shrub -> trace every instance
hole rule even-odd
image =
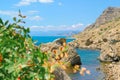
[[[38,46],[34,45],[34,43],[30,35],[29,34],[30,31],[29,28],[23,28],[25,27],[18,24],[25,23],[23,20],[26,16],[22,16],[20,12],[19,17],[20,15],[20,19],[18,19],[15,17],[13,18],[14,22],[15,23],[9,23],[9,21],[2,22],[4,21],[1,18],[0,21],[0,80],[54,80],[55,75],[54,77],[53,73],[54,69],[59,66],[60,67],[63,69],[65,69],[70,66],[69,62],[66,62],[61,59],[64,58],[68,58],[68,54],[67,51],[68,47],[65,42],[60,46],[58,50],[53,50],[51,53],[55,54],[53,58],[52,55],[47,52],[41,52],[40,47],[41,46]],[[79,65],[75,65],[73,69],[75,73],[79,69],[80,67]],[[90,43],[92,43],[91,41]]]
[[[108,28],[104,28],[104,31],[108,30],[106,29]]]
[[[103,31],[103,29],[100,29],[100,31]]]
[[[92,43],[94,42],[89,39],[88,38],[85,44],[87,46],[88,46],[92,44],[94,44]]]
[[[13,18],[14,22],[15,23],[9,23],[9,21],[2,22],[4,21],[1,18],[0,21],[0,79],[3,80],[51,80],[49,79],[53,77],[52,76],[47,65],[47,67],[42,66],[46,63],[44,62],[49,60],[48,59],[49,56],[45,54],[40,51],[38,46],[35,46],[32,40],[32,39],[29,34],[29,28],[26,29],[22,26],[21,26],[17,24],[24,23],[23,18],[25,18],[25,16],[22,16],[21,14],[18,16],[22,17],[20,19],[16,19],[16,17]]]
[[[117,44],[115,43],[120,42],[120,40],[118,40],[112,39],[111,41],[110,39],[110,44]]]
[[[109,41],[105,38],[102,40],[105,42]]]
[[[102,35],[102,32],[97,33],[100,35]]]

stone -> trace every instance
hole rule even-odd
[[[101,52],[99,58],[99,60],[106,63],[106,62],[110,63],[114,63],[112,68],[111,66],[106,68],[108,70],[104,70],[107,75],[106,76],[105,80],[120,80],[120,75],[119,77],[120,71],[120,70],[117,70],[120,68],[120,64],[115,65],[117,64],[116,63],[120,62],[120,7],[108,7],[108,8],[104,10],[102,14],[97,18],[95,22],[87,27],[84,31],[79,33],[79,34],[72,36],[77,39],[74,40],[76,41],[71,42],[70,45],[74,46],[75,44],[76,43],[77,43],[77,47],[79,48],[92,49],[99,49]],[[91,45],[90,42],[93,41],[93,42]],[[87,46],[86,44],[87,42]]]
[[[58,67],[58,69],[57,67],[53,73],[55,76],[55,80],[72,80],[64,70]]]
[[[67,48],[68,57],[64,57],[60,60],[67,63],[70,63],[71,66],[68,67],[74,66],[77,65],[81,65],[82,64],[80,58],[80,57],[77,53],[75,48],[71,46],[67,45],[68,49]],[[66,43],[66,40],[63,38],[59,38],[61,39],[58,39],[50,43],[42,44],[40,48],[42,52],[46,52],[47,51],[48,53],[49,51],[53,58],[55,54],[52,53],[53,50],[59,50],[59,48],[64,44],[62,43]],[[54,72],[55,78],[55,80],[71,80],[67,73],[62,69],[59,67],[57,67]]]

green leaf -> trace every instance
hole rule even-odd
[[[27,29],[23,26],[19,25],[19,21],[21,24],[22,19],[16,19],[16,17],[13,18],[14,22],[13,23],[9,23],[8,19],[4,24],[2,19],[0,19],[0,51],[0,52],[2,55],[3,60],[1,64],[0,62],[0,80],[16,80],[17,77],[22,77],[22,80],[33,80],[35,77],[40,78],[43,80],[45,80],[45,74],[50,74],[47,68],[43,67],[44,60],[48,60],[48,55],[43,54],[38,47],[34,47],[37,45],[34,45],[33,41],[30,35],[29,34],[30,31],[28,27]],[[21,14],[20,10],[19,13]],[[23,17],[25,17],[24,15]],[[22,69],[21,67],[22,65]],[[28,66],[29,65],[31,66]]]
[[[26,31],[29,33],[30,31],[30,29],[28,27]]]
[[[19,23],[23,20],[19,19],[18,22]]]
[[[9,22],[8,19],[5,23],[6,26]]]
[[[3,22],[1,18],[0,17],[0,22],[3,26]]]
[[[4,59],[7,63],[10,63],[13,62],[8,59]]]
[[[13,19],[16,23],[16,17],[13,17]]]
[[[0,77],[4,77],[4,74],[0,73]]]
[[[14,67],[11,66],[8,70],[8,73],[10,73],[14,71]]]

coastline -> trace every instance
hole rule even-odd
[[[119,80],[120,78],[120,68],[119,70],[120,66],[120,62],[116,62],[118,63],[101,63],[100,70],[104,72],[105,76],[105,80]]]
[[[57,74],[55,72],[56,78],[57,76],[56,80],[61,80],[60,76],[61,78],[62,76],[66,78],[63,79],[62,77],[62,80],[67,80],[68,77],[66,69],[67,71],[68,68],[72,68],[73,71],[74,66],[77,65],[81,66],[81,61],[80,57],[77,53],[74,47],[70,46],[67,44],[66,44],[66,48],[68,49],[63,48],[64,50],[62,53],[60,52],[61,48],[59,47],[63,47],[63,44],[67,42],[65,41],[68,41],[64,38],[58,38],[52,41],[52,42],[41,44],[41,48],[39,49],[43,52],[47,52],[46,51],[53,54],[51,54],[53,58],[55,54],[54,54],[50,51],[57,50],[55,51],[59,53],[56,55],[62,56],[59,54],[63,54],[67,53],[69,55],[66,57],[64,57],[59,60],[62,61],[64,63],[67,63],[67,65],[66,64],[63,66],[66,66],[66,67],[65,71],[64,69],[62,70],[60,69],[56,70]],[[62,73],[57,72],[59,71]],[[66,77],[67,75],[67,79]],[[70,40],[71,42],[71,39]]]
[[[68,43],[72,46],[77,47],[75,48],[91,49],[96,50],[96,49],[100,50],[101,54],[100,52],[99,60],[103,63],[108,62],[106,63],[110,63],[105,65],[104,64],[104,68],[106,66],[108,69],[106,73],[105,71],[105,78],[103,79],[108,80],[119,80],[120,78],[120,70],[118,70],[120,67],[120,8],[110,7],[108,8],[104,11],[103,12],[100,16],[96,21],[95,23],[89,26],[82,32],[76,35],[73,36],[77,39],[76,40],[70,43]],[[103,69],[103,73],[105,70],[106,69]],[[105,19],[108,18],[110,19]],[[110,12],[112,13],[109,13]],[[110,16],[112,17],[109,17]],[[114,73],[111,73],[112,72]]]
[[[110,51],[111,50],[107,50],[107,48],[103,47],[101,49],[95,46],[95,44],[93,45],[88,46],[77,44],[79,43],[75,43],[78,41],[72,41],[74,42],[70,42],[70,46],[71,45],[79,49],[85,49],[92,50],[96,50],[100,51],[100,56],[97,58],[100,62],[100,71],[104,72],[103,73],[103,76],[100,78],[104,77],[105,80],[119,80],[120,78],[120,74],[119,76],[120,70],[119,71],[120,63],[119,61],[116,61],[116,57],[114,60],[114,56],[113,58],[109,58],[109,55],[108,57],[104,56],[104,54],[106,51]],[[106,50],[105,52],[104,49],[106,49]],[[93,46],[95,47],[90,47]],[[104,44],[103,46],[105,46]],[[103,64],[105,65],[102,65]]]

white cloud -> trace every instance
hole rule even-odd
[[[37,0],[22,0],[17,4],[15,5],[18,6],[23,6],[30,5],[32,3],[37,2]]]
[[[52,0],[39,0],[40,3],[51,3],[55,1]]]
[[[17,16],[19,12],[19,11],[6,10],[0,10],[0,14],[2,15],[13,16],[11,17],[16,16]],[[29,16],[27,15],[31,16],[35,15],[40,12],[36,10],[28,10],[30,11],[23,12],[21,11],[23,15],[26,15]]]
[[[28,14],[35,14],[40,12],[36,10],[35,10],[30,10],[29,9]]]
[[[27,15],[27,18],[26,19],[33,21],[39,21],[43,19],[41,16],[35,14],[39,12],[40,11],[31,10],[29,11],[27,11],[21,14],[26,15]],[[18,17],[18,11],[14,11],[4,10],[0,10],[0,15],[3,15],[11,17]]]
[[[39,16],[35,16],[28,18],[33,21],[39,21],[43,19]]]
[[[79,28],[84,25],[81,23],[77,23],[79,24],[75,24],[70,27],[77,29],[75,28]]]
[[[18,12],[16,11],[8,11],[10,10],[4,11],[5,10],[0,10],[0,15],[4,15],[14,17],[12,16],[17,16],[18,14]]]
[[[81,29],[85,26],[83,24],[79,23],[77,24],[76,24],[69,26],[65,25],[55,26],[47,25],[49,26],[32,26],[29,28],[33,31],[74,31],[83,30]]]
[[[17,4],[14,5],[17,6],[26,6],[31,4],[32,3],[38,2],[43,3],[51,3],[55,1],[53,0],[22,0]]]

